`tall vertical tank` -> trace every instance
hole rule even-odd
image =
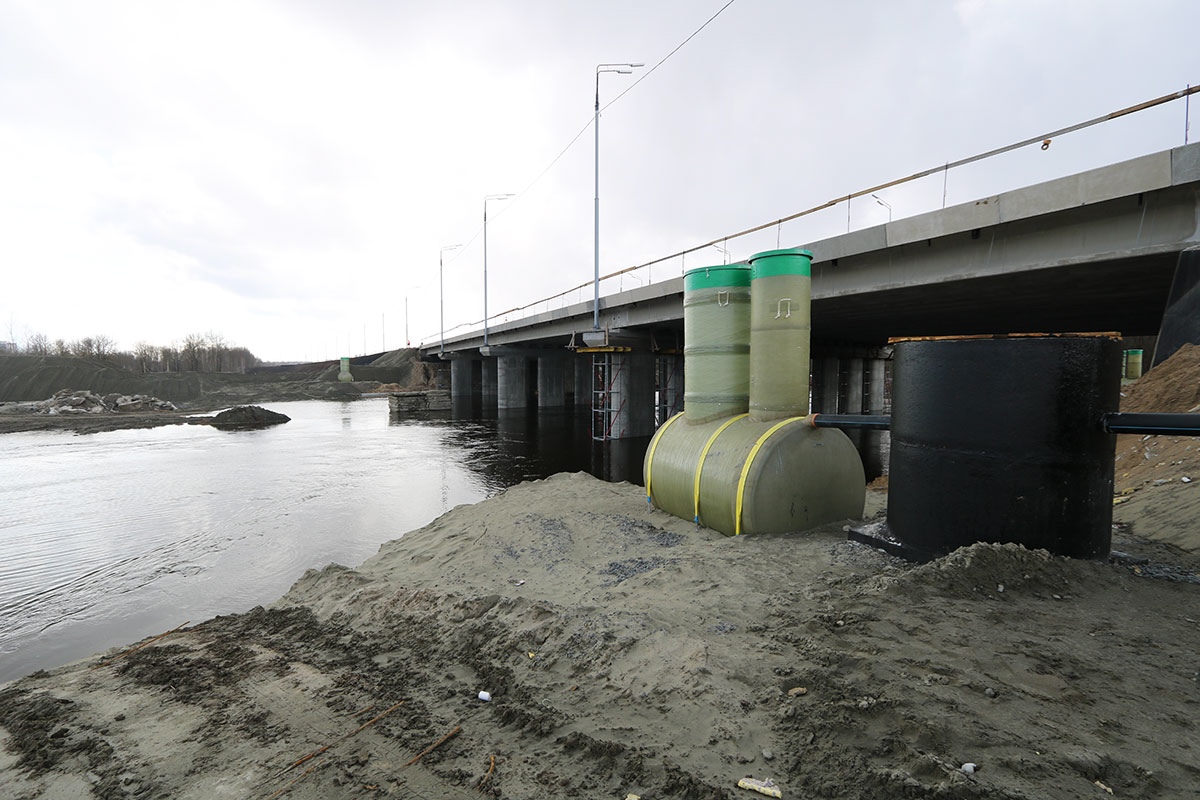
[[[732,401],[737,392],[720,387],[736,385],[732,371],[720,381],[713,381],[717,361],[705,362],[705,357],[727,357],[746,350],[745,341],[732,339],[747,326],[721,327],[705,324],[693,312],[698,309],[717,314],[734,301],[733,285],[710,286],[713,275],[690,271],[685,282],[685,412],[666,421],[651,440],[644,463],[644,477],[649,501],[665,511],[729,535],[805,530],[840,519],[861,517],[865,498],[865,483],[860,456],[844,433],[834,428],[814,428],[807,420],[810,311],[810,252],[799,250],[775,250],[750,258],[750,275],[722,276],[719,281],[750,279],[748,396],[744,403]]]
[[[751,261],[751,278],[750,369],[751,373],[749,407],[751,418],[756,421],[766,421],[806,415],[809,411],[809,378],[811,323],[811,251],[793,248],[758,253]]]
[[[1123,349],[1116,333],[894,340],[892,436],[886,535],[902,555],[922,561],[976,542],[1016,543],[1076,558],[1106,558],[1111,541],[1114,441],[1101,425],[1105,415],[1118,409]]]
[[[685,381],[684,412],[690,422],[701,422],[745,412],[748,404],[749,368],[750,269],[745,263],[697,268],[686,272],[684,278],[684,329]]]

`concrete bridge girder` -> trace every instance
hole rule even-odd
[[[813,358],[846,358],[884,345],[889,337],[983,333],[1117,330],[1126,335],[1154,335],[1158,332],[1180,251],[1200,241],[1200,144],[1193,144],[808,244],[814,253],[812,329]],[[650,333],[655,346],[677,347],[682,336],[682,276],[601,298],[601,326]],[[545,358],[547,352],[570,353],[566,348],[593,327],[591,300],[491,327],[489,354]],[[591,365],[576,370],[570,382],[578,404],[591,395]],[[484,395],[497,396],[496,359],[484,358],[481,379]],[[446,341],[447,350],[480,352],[481,338],[478,332]],[[559,390],[548,372],[548,386],[538,391],[558,403]],[[867,361],[866,374],[875,376],[875,361]],[[548,368],[537,366],[538,384]]]

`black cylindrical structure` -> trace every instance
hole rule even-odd
[[[887,530],[904,555],[923,561],[976,542],[1015,543],[1077,558],[1107,558],[1111,539],[1114,437],[1104,430],[1103,419],[1118,408],[1123,353],[1119,338],[1112,334],[1064,334],[1027,336],[918,339],[894,341],[892,432]]]

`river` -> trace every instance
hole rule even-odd
[[[174,426],[83,435],[58,432],[17,433],[0,436],[0,683],[192,622],[272,603],[307,569],[334,563],[355,565],[374,554],[382,543],[422,526],[459,504],[476,502],[519,482],[565,471],[588,471],[604,479],[638,481],[646,439],[602,444],[591,442],[587,414],[457,411],[456,418],[402,419],[390,416],[385,398],[346,402],[311,401],[268,404],[293,421],[267,430],[228,432],[205,426]]]

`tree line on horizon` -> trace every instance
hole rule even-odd
[[[167,372],[227,372],[244,373],[262,362],[246,348],[230,344],[219,334],[211,332],[204,334],[188,334],[182,342],[164,346],[139,341],[130,352],[119,350],[111,337],[102,334],[69,341],[58,339],[51,341],[45,334],[33,333],[28,336],[23,347],[18,347],[15,352],[25,355],[72,357],[99,360],[136,372],[144,373]]]

